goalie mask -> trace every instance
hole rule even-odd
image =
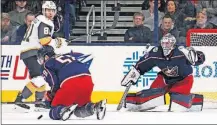
[[[164,56],[168,56],[175,47],[176,39],[173,35],[169,34],[167,34],[164,36],[163,37],[161,40],[161,48],[162,46]]]
[[[44,46],[38,50],[37,56],[37,60],[40,65],[44,64],[45,60],[46,62],[45,58],[46,54],[48,57],[53,57],[51,56],[55,55],[54,48],[50,46]]]

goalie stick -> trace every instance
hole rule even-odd
[[[132,84],[132,83],[131,81],[125,90],[123,95],[118,105],[117,110],[118,112],[123,106],[123,104],[126,97],[130,88]]]
[[[122,108],[127,95],[129,90],[132,85],[132,82],[130,82],[128,86],[126,88],[120,101],[118,105],[117,110],[118,111]],[[146,51],[145,49],[144,55],[147,53],[150,46],[150,44],[147,44],[146,47]]]

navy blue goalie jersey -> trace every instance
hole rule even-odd
[[[193,70],[191,63],[190,63],[182,52],[177,47],[172,51],[170,55],[166,57],[163,55],[163,51],[161,47],[154,47],[138,61],[136,65],[136,69],[139,70],[141,75],[142,75],[150,70],[154,67],[156,66],[156,67],[160,68],[161,71],[158,74],[162,75],[164,77],[166,84],[172,84],[182,80],[189,75],[192,74]],[[197,50],[198,60],[195,65],[199,65],[203,63],[205,61],[205,57],[203,53]]]

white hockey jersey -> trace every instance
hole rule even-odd
[[[46,39],[51,39],[52,36],[54,32],[54,25],[52,21],[48,19],[43,15],[40,15],[36,17],[34,21],[32,21],[31,25],[27,30],[23,40],[21,43],[21,59],[24,58],[28,58],[26,57],[32,56],[36,54],[37,53],[32,51],[37,50],[41,47],[41,40]]]

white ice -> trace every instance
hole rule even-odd
[[[29,111],[28,113],[26,112],[21,111],[17,109],[15,110],[13,104],[3,104],[2,107],[2,123],[5,124],[172,124],[176,123],[183,124],[187,123],[190,124],[204,124],[217,123],[217,108],[206,108],[201,112],[167,112],[168,106],[162,106],[152,110],[152,112],[127,112],[122,110],[122,111],[117,112],[116,109],[117,105],[107,105],[107,110],[105,118],[102,120],[97,120],[95,115],[87,118],[78,118],[74,116],[72,116],[69,120],[65,121],[56,121],[50,119],[48,115],[48,111],[42,112]],[[44,116],[39,120],[36,118],[42,114]],[[33,107],[32,104],[31,107]]]

